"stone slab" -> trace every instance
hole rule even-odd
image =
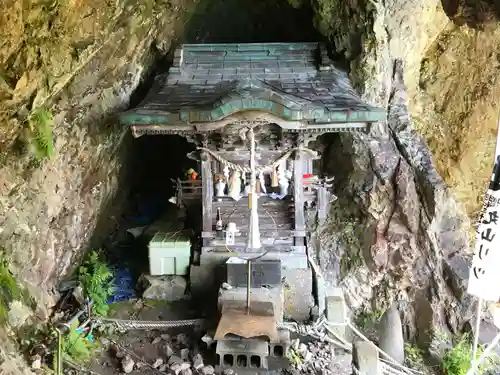
[[[311,308],[315,305],[313,293],[313,277],[311,269],[283,269],[282,274],[284,281],[283,291],[284,295],[284,305],[283,310],[285,319],[292,319],[300,322],[308,320],[310,318]]]
[[[346,326],[345,324],[347,320],[347,305],[346,305],[342,288],[332,288],[328,293],[328,294],[325,298],[325,304],[326,308],[325,310],[327,319],[331,329],[342,338],[346,338]]]
[[[353,364],[357,367],[359,375],[378,375],[381,373],[379,357],[378,350],[372,342],[368,341],[357,341],[353,343]]]

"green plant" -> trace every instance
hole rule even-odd
[[[442,370],[447,375],[465,375],[469,369],[473,355],[473,350],[470,338],[468,334],[464,334],[448,352],[444,356],[442,364]],[[495,368],[495,366],[498,362],[498,358],[491,357],[480,365],[475,374],[481,375]],[[484,349],[481,345],[477,352],[477,358],[481,355]]]
[[[304,363],[303,362],[301,355],[295,351],[292,347],[287,353],[287,355],[286,356],[290,364],[297,366]]]
[[[34,111],[28,119],[28,129],[27,144],[29,152],[39,161],[46,158],[49,159],[53,156],[53,117],[51,111],[41,108]]]
[[[8,314],[10,303],[15,300],[17,300],[28,306],[33,308],[33,302],[27,289],[21,288],[9,269],[9,263],[8,259],[2,251],[0,251],[0,324],[4,323],[8,321]]]
[[[357,326],[365,330],[374,328],[376,325],[380,320],[383,314],[383,312],[378,310],[369,311],[365,310],[365,311],[360,312],[357,316],[355,321]]]
[[[406,365],[412,368],[418,369],[422,369],[424,366],[424,359],[422,350],[416,346],[410,343],[405,343],[404,349],[405,353],[405,359]]]
[[[103,261],[98,252],[92,251],[89,256],[82,266],[79,267],[78,274],[78,279],[82,287],[84,294],[93,301],[92,309],[95,314],[105,316],[108,314],[109,308],[107,301],[114,291],[112,285],[113,275],[107,264]]]
[[[97,348],[97,344],[91,342],[88,338],[84,337],[81,333],[76,330],[79,324],[78,320],[73,323],[73,324],[67,335],[62,337],[62,344],[61,346],[63,359],[76,363],[80,363],[87,362],[92,356],[94,352]],[[58,366],[55,362],[58,356],[54,356],[54,366]]]

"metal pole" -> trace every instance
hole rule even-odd
[[[480,324],[481,320],[482,306],[483,300],[479,299],[477,303],[477,310],[476,325],[474,334],[473,351],[473,355],[471,361],[471,374],[474,375],[475,371],[475,364],[477,360],[477,353],[479,336]]]
[[[59,328],[55,328],[55,330],[57,334],[57,350],[55,364],[56,362],[56,367],[54,370],[56,375],[62,375],[63,370],[62,349],[62,333],[60,329]]]

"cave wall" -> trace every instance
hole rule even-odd
[[[316,25],[335,44],[336,52],[350,60],[351,76],[357,87],[369,101],[385,106],[388,102],[390,89],[391,61],[395,58],[402,58],[405,63],[404,77],[409,97],[409,106],[415,128],[423,135],[431,150],[438,170],[472,219],[477,217],[491,171],[496,138],[498,115],[495,99],[499,95],[500,85],[497,79],[499,66],[498,54],[494,50],[500,39],[499,12],[496,2],[489,0],[476,1],[462,0],[398,0],[382,1],[360,0],[343,1],[331,0],[310,0],[316,11]]]
[[[127,156],[126,147],[131,137],[125,130],[117,127],[112,115],[127,107],[133,93],[148,75],[158,55],[167,53],[184,19],[188,17],[189,1],[68,1],[40,1],[24,2],[7,0],[3,2],[0,24],[8,27],[0,27],[0,250],[9,260],[9,268],[16,282],[26,286],[35,304],[16,309],[19,303],[0,296],[0,303],[7,301],[8,306],[0,307],[9,311],[9,322],[0,322],[0,374],[29,374],[16,352],[17,347],[12,340],[21,327],[46,320],[56,299],[55,287],[58,281],[73,270],[86,249],[100,242],[114,224],[113,216],[120,214],[121,203],[128,190],[125,180]],[[34,136],[29,127],[29,118],[38,108],[42,108],[54,116],[49,135],[53,140],[53,151],[46,157],[36,157],[27,146]]]
[[[493,106],[498,62],[489,41],[495,39],[499,29],[496,10],[483,1],[480,6],[466,1],[364,1],[313,0],[317,26],[334,44],[335,52],[350,60],[350,77],[365,99],[388,109],[389,121],[366,135],[342,135],[329,156],[330,174],[336,176],[336,190],[339,200],[333,204],[329,221],[318,233],[317,237],[324,251],[320,263],[328,283],[340,282],[353,311],[367,310],[373,312],[384,311],[393,301],[397,302],[403,315],[407,337],[417,339],[422,346],[428,346],[432,330],[441,329],[457,333],[471,316],[471,298],[465,293],[470,259],[470,219],[477,215],[491,170],[498,114]],[[340,272],[332,265],[340,263]],[[481,12],[489,16],[478,17]]]
[[[470,223],[460,204],[456,201],[436,169],[426,143],[415,131],[408,108],[408,95],[403,78],[403,61],[397,60],[389,89],[388,122],[379,125],[368,134],[344,134],[327,150],[325,172],[335,177],[335,194],[340,198],[331,205],[329,219],[317,230],[316,239],[321,249],[319,263],[328,287],[337,283],[343,287],[347,302],[354,314],[363,311],[373,313],[382,312],[396,302],[402,315],[407,339],[417,339],[424,348],[431,342],[435,331],[458,334],[472,315],[472,298],[465,293],[470,258],[468,230]],[[340,271],[334,265],[340,263]]]

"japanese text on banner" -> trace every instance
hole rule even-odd
[[[485,202],[485,208],[478,227],[476,239],[475,251],[471,268],[469,274],[468,293],[482,299],[493,301],[498,301],[500,297],[500,228],[500,191],[494,191],[488,190]]]

